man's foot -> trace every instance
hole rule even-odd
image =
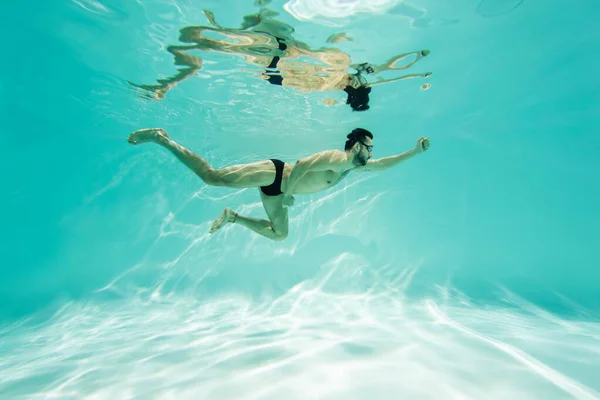
[[[143,143],[152,142],[157,142],[162,138],[168,138],[167,132],[161,128],[149,128],[145,129],[138,130],[130,134],[126,141],[134,145]]]
[[[219,216],[213,223],[210,229],[209,233],[213,233],[221,228],[228,223],[234,222],[236,217],[236,213],[235,213],[229,208],[225,208],[221,214]]]

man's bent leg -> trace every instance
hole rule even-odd
[[[173,154],[185,165],[203,180],[207,184],[217,186],[222,186],[238,188],[246,188],[264,186],[271,184],[275,178],[275,167],[271,161],[267,160],[249,164],[236,165],[220,169],[213,169],[203,158],[169,138],[165,130],[160,128],[150,128],[136,131],[131,134],[128,138],[128,142],[135,145],[143,143],[152,142],[160,145],[168,150]]]
[[[213,233],[228,223],[234,223],[239,224],[261,235],[273,240],[284,240],[287,236],[287,228],[284,230],[276,231],[272,223],[267,220],[248,217],[237,214],[227,207],[213,223],[209,233]]]
[[[273,240],[284,240],[288,235],[289,220],[288,217],[288,209],[282,206],[283,195],[273,196],[266,195],[259,190],[263,206],[268,216],[269,220],[251,218],[237,214],[227,207],[212,225],[210,232],[212,233],[219,229],[227,223],[235,223],[246,227],[261,235]]]
[[[288,209],[282,206],[283,195],[271,196],[264,194],[259,188],[259,192],[264,209],[268,216],[269,221],[263,220],[257,220],[244,217],[240,220],[240,224],[245,226],[250,229],[261,228],[263,229],[261,231],[255,230],[257,232],[274,240],[284,240],[288,235],[289,224]],[[267,227],[264,226],[268,223]],[[235,222],[237,223],[237,218]]]

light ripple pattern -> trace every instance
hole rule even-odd
[[[583,370],[598,372],[599,358],[586,356],[587,362],[577,365],[577,355],[599,354],[598,323],[565,321],[533,314],[524,309],[474,306],[459,295],[443,296],[439,299],[409,300],[398,290],[355,293],[332,293],[321,289],[323,282],[304,282],[273,301],[252,302],[242,297],[230,297],[201,302],[188,298],[147,302],[128,300],[98,305],[67,304],[48,322],[38,325],[27,322],[0,331],[0,369],[0,393],[9,398],[114,398],[249,399],[361,399],[434,398],[457,399],[598,399],[597,390],[576,379]],[[589,384],[599,386],[592,377]]]
[[[286,11],[299,20],[318,20],[322,21],[324,19],[333,23],[332,19],[346,18],[359,13],[382,13],[390,9],[401,2],[397,0],[303,0],[289,0],[284,6]]]

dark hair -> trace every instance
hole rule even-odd
[[[371,92],[371,88],[365,85],[362,85],[356,88],[348,86],[343,90],[348,94],[346,104],[349,104],[354,111],[365,111],[370,108],[369,104],[369,93]]]
[[[351,133],[347,135],[347,139],[345,146],[345,150],[349,150],[358,140],[363,141],[364,137],[368,137],[373,140],[373,136],[371,132],[365,129],[361,128],[355,128]]]

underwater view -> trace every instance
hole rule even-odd
[[[3,229],[0,286],[0,399],[368,399],[600,399],[600,76],[600,30],[596,26],[600,5],[597,1],[469,0],[443,1],[423,0],[40,0],[2,4],[3,61],[0,65],[0,102]]]

